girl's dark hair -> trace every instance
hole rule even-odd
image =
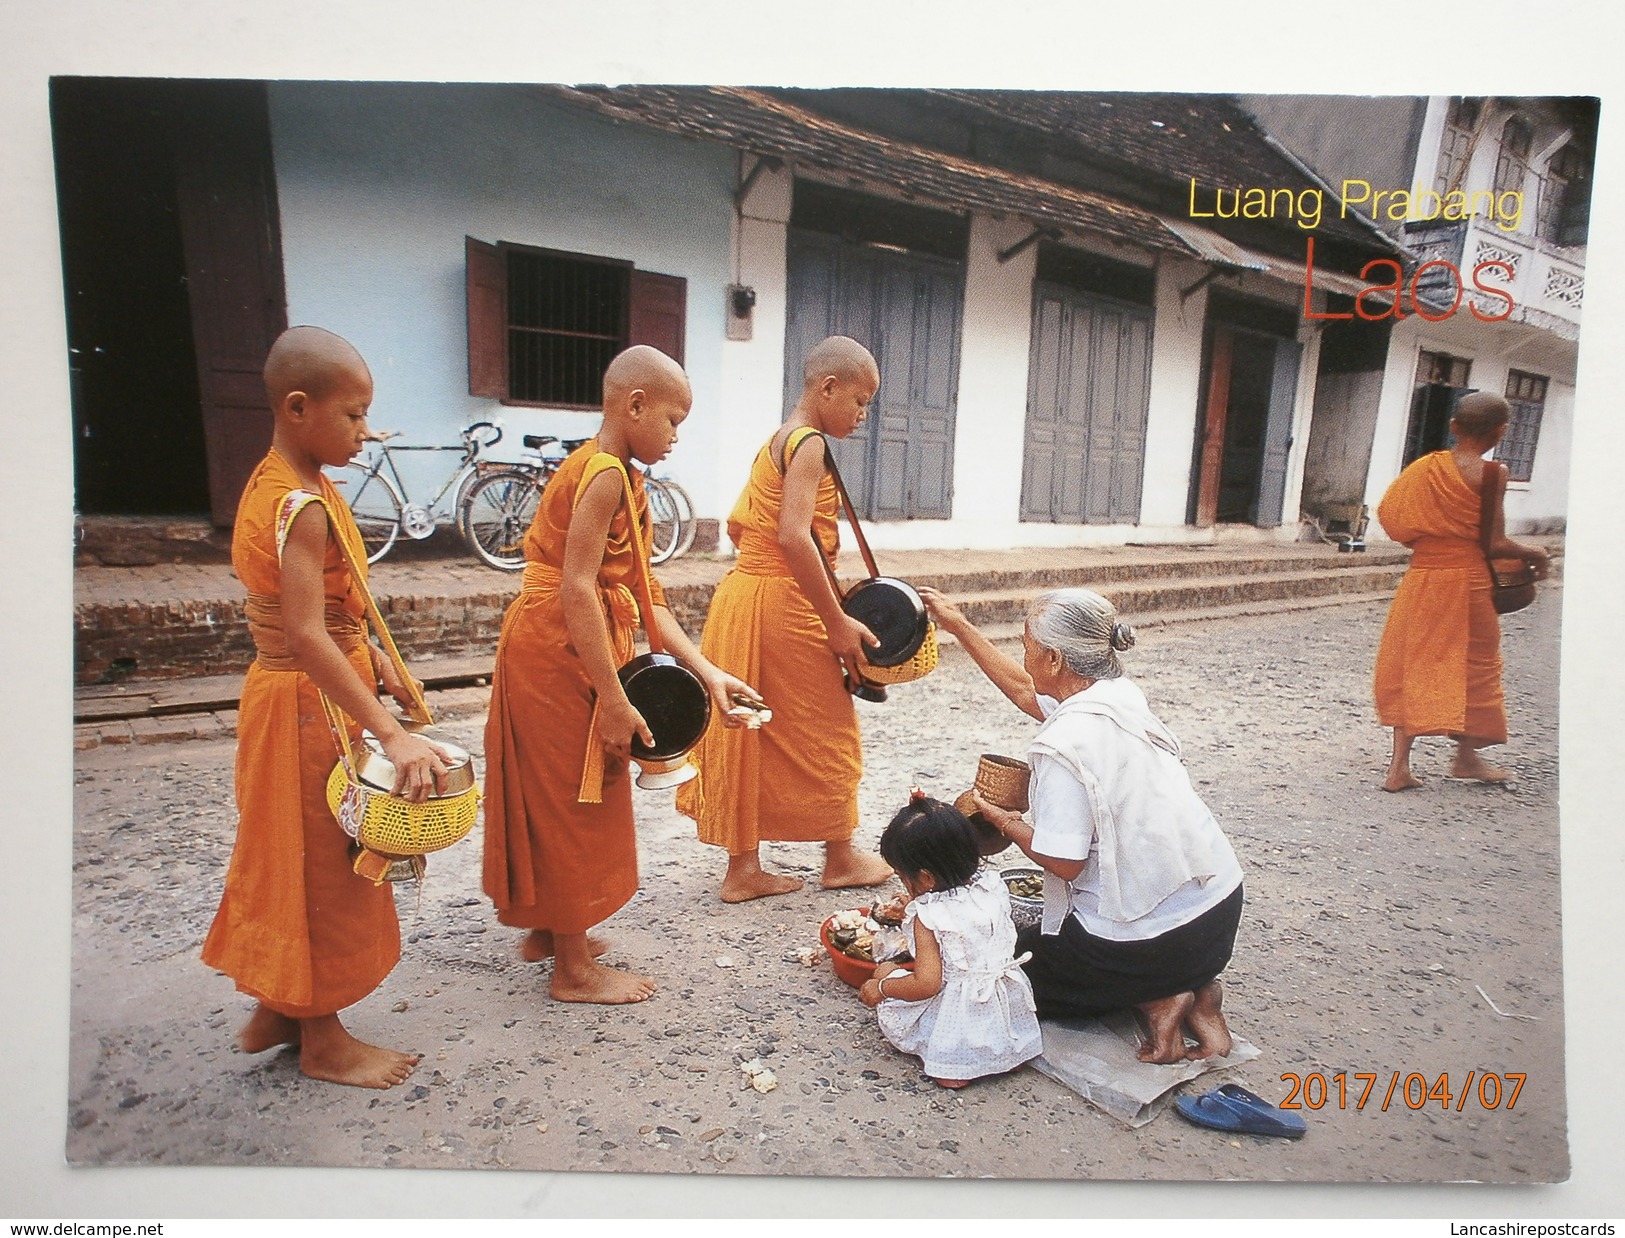
[[[894,817],[881,836],[879,846],[881,857],[897,871],[913,878],[923,871],[929,871],[935,880],[937,890],[953,889],[968,884],[977,872],[981,858],[972,827],[964,815],[951,805],[917,794]]]

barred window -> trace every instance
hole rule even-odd
[[[686,279],[637,270],[631,262],[507,243],[491,244],[466,237],[470,393],[517,405],[588,409],[602,405],[602,376],[612,357],[632,344],[652,344],[681,363],[683,359],[686,307]]]
[[[1509,425],[1496,451],[1496,458],[1508,466],[1510,480],[1524,482],[1530,481],[1549,380],[1545,377],[1515,370],[1509,372],[1505,392],[1512,409]]]

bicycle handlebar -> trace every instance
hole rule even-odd
[[[464,428],[461,433],[466,443],[475,440],[479,431],[487,429],[493,431],[493,436],[488,439],[479,439],[479,444],[482,450],[491,448],[501,441],[504,432],[501,424],[489,421],[477,421]]]

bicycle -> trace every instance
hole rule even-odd
[[[511,572],[524,568],[523,541],[538,508],[542,492],[564,458],[587,439],[562,442],[554,436],[526,435],[523,439],[524,452],[519,463],[489,466],[462,495],[459,511],[464,535],[473,553],[488,566]]]
[[[493,466],[471,486],[463,498],[465,535],[475,554],[488,565],[505,570],[520,570],[524,567],[523,540],[538,507],[542,491],[562,460],[588,440],[560,440],[552,436],[527,435],[523,440],[526,458],[514,465]],[[695,538],[695,521],[691,499],[679,484],[668,479],[656,478],[646,472],[645,485],[651,516],[651,564],[660,564],[689,550]]]
[[[401,432],[380,432],[372,436],[380,449],[368,459],[351,463],[329,475],[349,505],[363,539],[369,564],[379,562],[390,550],[403,532],[413,540],[425,540],[443,523],[453,522],[465,540],[470,540],[464,519],[468,492],[477,479],[497,466],[481,461],[479,456],[502,439],[501,424],[480,420],[461,430],[461,445],[429,444],[390,444]],[[411,502],[392,453],[406,451],[461,451],[462,461],[427,505]],[[448,510],[442,510],[440,505],[449,493],[453,497]]]

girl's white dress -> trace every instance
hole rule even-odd
[[[1009,1071],[1042,1052],[1042,1045],[1031,985],[1013,955],[1016,931],[1011,917],[1008,890],[996,872],[984,866],[968,885],[922,895],[909,902],[902,926],[913,951],[916,924],[924,924],[935,935],[942,956],[943,984],[937,996],[919,1002],[887,997],[875,1008],[881,1031],[897,1049],[921,1057],[926,1074],[937,1079],[968,1079]]]

